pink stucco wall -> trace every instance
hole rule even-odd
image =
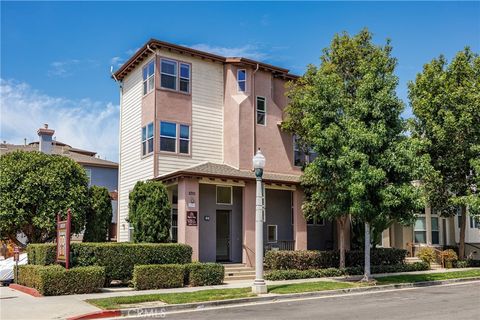
[[[303,201],[303,192],[300,190],[294,190],[293,193],[293,199],[294,221],[294,232],[295,246],[295,250],[307,250],[307,226],[306,221],[303,215],[301,208]]]
[[[242,262],[249,266],[255,266],[255,203],[256,189],[255,182],[246,182],[243,192],[243,235],[243,249]]]
[[[198,180],[191,178],[181,178],[178,182],[178,242],[190,245],[193,251],[192,256],[192,261],[198,261],[199,257],[199,228],[200,220],[197,221],[197,226],[187,226],[186,220],[187,211],[197,211],[197,219],[200,217],[199,212],[199,185]],[[195,205],[188,205],[193,203]]]

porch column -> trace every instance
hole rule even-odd
[[[432,236],[431,213],[431,207],[429,206],[427,207],[425,207],[425,213],[426,231],[426,242],[428,245],[432,245]]]
[[[188,178],[181,178],[178,183],[178,243],[183,243],[192,246],[192,261],[199,261],[199,223],[200,225],[199,216],[200,218],[199,209],[199,184],[196,179]],[[187,224],[187,214],[189,215]]]
[[[390,227],[386,229],[382,232],[382,247],[386,248],[390,248],[391,247],[390,232],[390,231],[392,227]]]
[[[247,264],[245,265],[251,267],[255,266],[255,190],[255,183],[250,181],[245,183],[245,187],[243,189],[243,202],[242,209],[243,207],[242,220],[243,227],[242,230],[243,233],[242,238],[242,263]]]
[[[303,192],[298,189],[293,191],[292,190],[293,195],[292,199],[293,211],[293,223],[294,221],[293,229],[295,244],[295,250],[307,250],[307,224],[302,212],[301,208],[303,200]]]

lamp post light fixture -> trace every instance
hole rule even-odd
[[[263,266],[263,241],[264,207],[262,182],[263,170],[265,166],[265,157],[261,154],[260,147],[252,160],[256,178],[256,209],[255,242],[255,280],[252,287],[252,292],[258,294],[267,293],[267,287],[264,279]]]

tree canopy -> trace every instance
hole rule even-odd
[[[65,215],[68,208],[72,211],[72,232],[76,233],[82,231],[85,221],[85,212],[88,205],[88,179],[83,168],[74,161],[66,157],[58,155],[49,155],[38,152],[17,151],[0,156],[0,232],[2,236],[16,242],[17,233],[23,232],[27,236],[28,242],[33,243],[50,241],[56,237],[56,217],[59,212]]]
[[[171,207],[166,188],[161,182],[155,181],[145,181],[147,182],[138,181],[129,196],[129,214],[128,221],[133,227],[133,237],[135,242],[168,242],[170,239],[171,215]]]
[[[90,199],[90,204],[86,214],[86,219],[85,230],[83,238],[83,242],[103,242],[107,240],[109,232],[109,228],[112,220],[112,207],[111,198],[107,188],[98,186],[92,186],[89,191]]]
[[[303,144],[312,148],[317,154],[315,160],[306,166],[302,181],[305,193],[305,201],[302,208],[307,217],[317,215],[323,218],[332,219],[346,214],[370,225],[379,220],[395,220],[401,222],[410,222],[423,204],[418,189],[411,184],[427,159],[419,155],[423,147],[418,139],[409,138],[405,133],[405,123],[400,116],[405,107],[395,92],[398,80],[394,73],[397,60],[391,56],[392,48],[388,40],[384,47],[372,44],[372,35],[366,28],[352,37],[346,33],[335,35],[329,47],[323,50],[320,67],[309,66],[305,75],[290,85],[289,92],[290,103],[286,110],[287,116],[283,128],[296,134]]]
[[[442,56],[425,65],[422,72],[418,74],[414,82],[409,82],[409,96],[415,117],[413,121],[412,132],[414,136],[424,140],[428,146],[427,151],[430,156],[433,169],[424,179],[429,202],[432,208],[446,216],[456,215],[457,208],[461,208],[463,218],[460,239],[460,256],[463,256],[466,208],[469,207],[469,214],[478,215],[480,209],[477,186],[479,182],[480,162],[480,57],[469,49],[469,47],[458,53],[450,63]]]

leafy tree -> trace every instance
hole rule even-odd
[[[56,221],[57,213],[61,212],[65,217],[67,209],[71,208],[72,220],[72,232],[77,233],[83,229],[85,220],[85,211],[88,205],[88,179],[83,168],[74,161],[66,157],[58,155],[49,155],[38,152],[17,151],[0,156],[0,233],[20,245],[16,238],[18,233],[23,232],[26,236],[29,243],[47,242],[56,238]]]
[[[132,225],[134,230],[133,235],[135,242],[168,242],[170,238],[171,214],[171,206],[168,197],[167,191],[165,187],[161,182],[155,181],[148,181],[146,182],[138,181],[129,196],[129,213],[128,222]]]
[[[86,222],[85,231],[83,239],[84,242],[105,242],[108,237],[109,229],[112,219],[112,207],[111,198],[107,188],[96,186],[92,186],[90,189],[90,206],[87,211],[86,216]]]
[[[415,213],[422,205],[420,190],[412,185],[415,170],[424,167],[425,157],[418,157],[422,147],[417,140],[408,138],[404,133],[405,123],[400,117],[404,107],[395,92],[398,80],[394,73],[396,59],[391,56],[391,47],[388,41],[385,46],[373,45],[371,33],[366,28],[353,37],[347,34],[335,35],[329,48],[324,49],[319,67],[309,66],[305,75],[290,85],[289,95],[290,103],[286,110],[287,118],[283,127],[297,135],[304,144],[312,146],[318,155],[315,160],[306,166],[302,180],[305,193],[305,201],[302,207],[306,216],[317,216],[329,219],[341,219],[347,215],[365,224],[365,279],[370,277],[370,227],[378,221],[393,220],[406,223],[411,222]],[[385,227],[385,222],[376,224]]]
[[[479,182],[480,164],[480,57],[472,52],[468,47],[456,54],[450,65],[442,55],[425,65],[422,72],[417,75],[415,82],[409,83],[409,96],[415,117],[412,131],[414,135],[428,142],[428,150],[434,170],[425,179],[425,184],[430,204],[432,208],[439,211],[445,216],[454,216],[458,207],[461,211],[460,241],[459,252],[462,259],[465,255],[465,234],[467,206],[471,215],[478,215],[480,206],[478,192],[475,186]]]

